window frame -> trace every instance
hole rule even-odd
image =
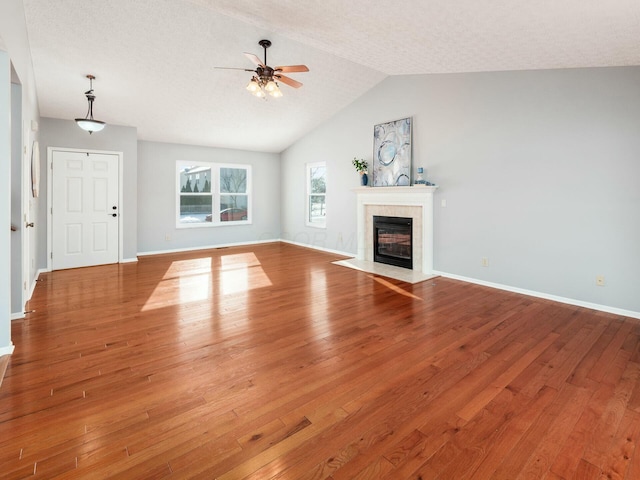
[[[326,162],[322,161],[323,162],[314,162],[306,164],[305,175],[306,175],[305,180],[306,187],[305,188],[305,225],[309,227],[326,229],[326,225],[327,209],[326,211],[327,199],[327,191],[326,187],[327,181],[327,167]],[[325,214],[321,222],[312,222],[310,217],[311,203],[311,196],[320,196],[321,194],[324,198]],[[324,167],[325,172],[324,176],[325,180],[325,192],[320,194],[312,192],[311,181],[311,170],[318,167]]]
[[[176,179],[175,194],[175,218],[176,228],[180,229],[189,228],[202,228],[243,225],[252,224],[252,199],[253,195],[252,186],[252,166],[248,164],[221,163],[183,160],[177,160],[175,166]],[[195,195],[201,195],[204,193],[211,196],[211,210],[212,222],[205,221],[189,223],[180,222],[181,217],[180,210],[181,202],[181,198],[184,194],[181,190],[181,172],[188,167],[200,167],[209,168],[211,172],[210,185],[211,192],[199,192]],[[247,199],[247,214],[245,220],[238,220],[220,221],[221,207],[221,197],[230,196],[245,196]],[[220,176],[221,170],[226,168],[235,169],[244,169],[246,172],[246,192],[221,192],[221,185]]]

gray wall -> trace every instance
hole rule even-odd
[[[640,67],[404,76],[390,77],[282,154],[283,189],[282,198],[283,237],[355,254],[355,198],[350,189],[358,186],[358,179],[350,162],[354,156],[372,158],[372,132],[375,124],[409,116],[413,117],[413,167],[424,166],[428,179],[440,185],[435,201],[435,269],[448,274],[640,313],[640,187]],[[304,163],[324,160],[328,163],[327,229],[319,236],[304,226]],[[605,275],[606,286],[595,286],[596,275]],[[490,267],[480,267],[480,257],[489,257]],[[447,200],[447,208],[440,207],[443,199]]]
[[[158,252],[278,239],[280,231],[280,210],[279,203],[280,181],[279,154],[275,154],[153,142],[139,141],[138,146],[138,253]],[[248,164],[252,165],[253,193],[253,223],[249,225],[232,225],[216,227],[190,228],[176,228],[176,160],[202,162]]]
[[[107,125],[104,130],[90,135],[85,131],[79,128],[73,120],[65,120],[42,117],[40,128],[41,173],[40,194],[41,198],[47,199],[47,147],[55,147],[123,152],[123,197],[124,205],[120,206],[124,231],[123,259],[128,260],[136,259],[137,254],[137,217],[138,213],[137,198],[137,177],[138,173],[137,144],[137,128],[114,125]],[[39,241],[38,263],[41,269],[47,266],[47,254],[46,225],[42,225],[50,218],[46,213],[46,202],[40,202],[41,208],[39,215],[43,220],[38,231]]]

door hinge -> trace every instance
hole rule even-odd
[[[51,260],[53,258],[53,254],[51,251],[50,256]]]

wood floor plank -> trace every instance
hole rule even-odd
[[[276,242],[265,244],[142,257],[135,263],[42,273],[28,308],[36,312],[11,324],[15,351],[8,359],[0,391],[0,477],[9,478],[78,479],[82,478],[363,479],[428,479],[602,478],[636,479],[640,471],[640,321],[440,277],[412,285],[331,264],[340,256]]]
[[[556,417],[553,422],[548,425],[545,434],[535,447],[529,458],[522,468],[517,479],[536,478],[542,478],[549,471],[563,444],[569,436],[576,423],[583,413],[586,405],[592,396],[592,392],[586,389],[565,384],[564,389],[572,390],[571,397],[568,398],[565,405],[561,406],[562,410]]]
[[[574,426],[569,436],[560,449],[550,469],[554,473],[563,478],[572,478],[576,472],[578,468],[585,449],[591,438],[594,432],[594,427],[597,423],[605,411],[608,400],[612,397],[614,391],[613,387],[606,385],[602,385],[592,396],[589,402],[581,416]]]
[[[558,334],[552,332],[542,341],[535,345],[522,356],[512,363],[486,388],[469,403],[456,413],[463,420],[469,421],[504,389],[512,381],[558,338]]]

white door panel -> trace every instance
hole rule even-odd
[[[118,178],[118,156],[110,154],[90,154],[79,152],[54,151],[52,158],[52,264],[54,270],[112,263],[118,263],[118,197],[119,193]]]

